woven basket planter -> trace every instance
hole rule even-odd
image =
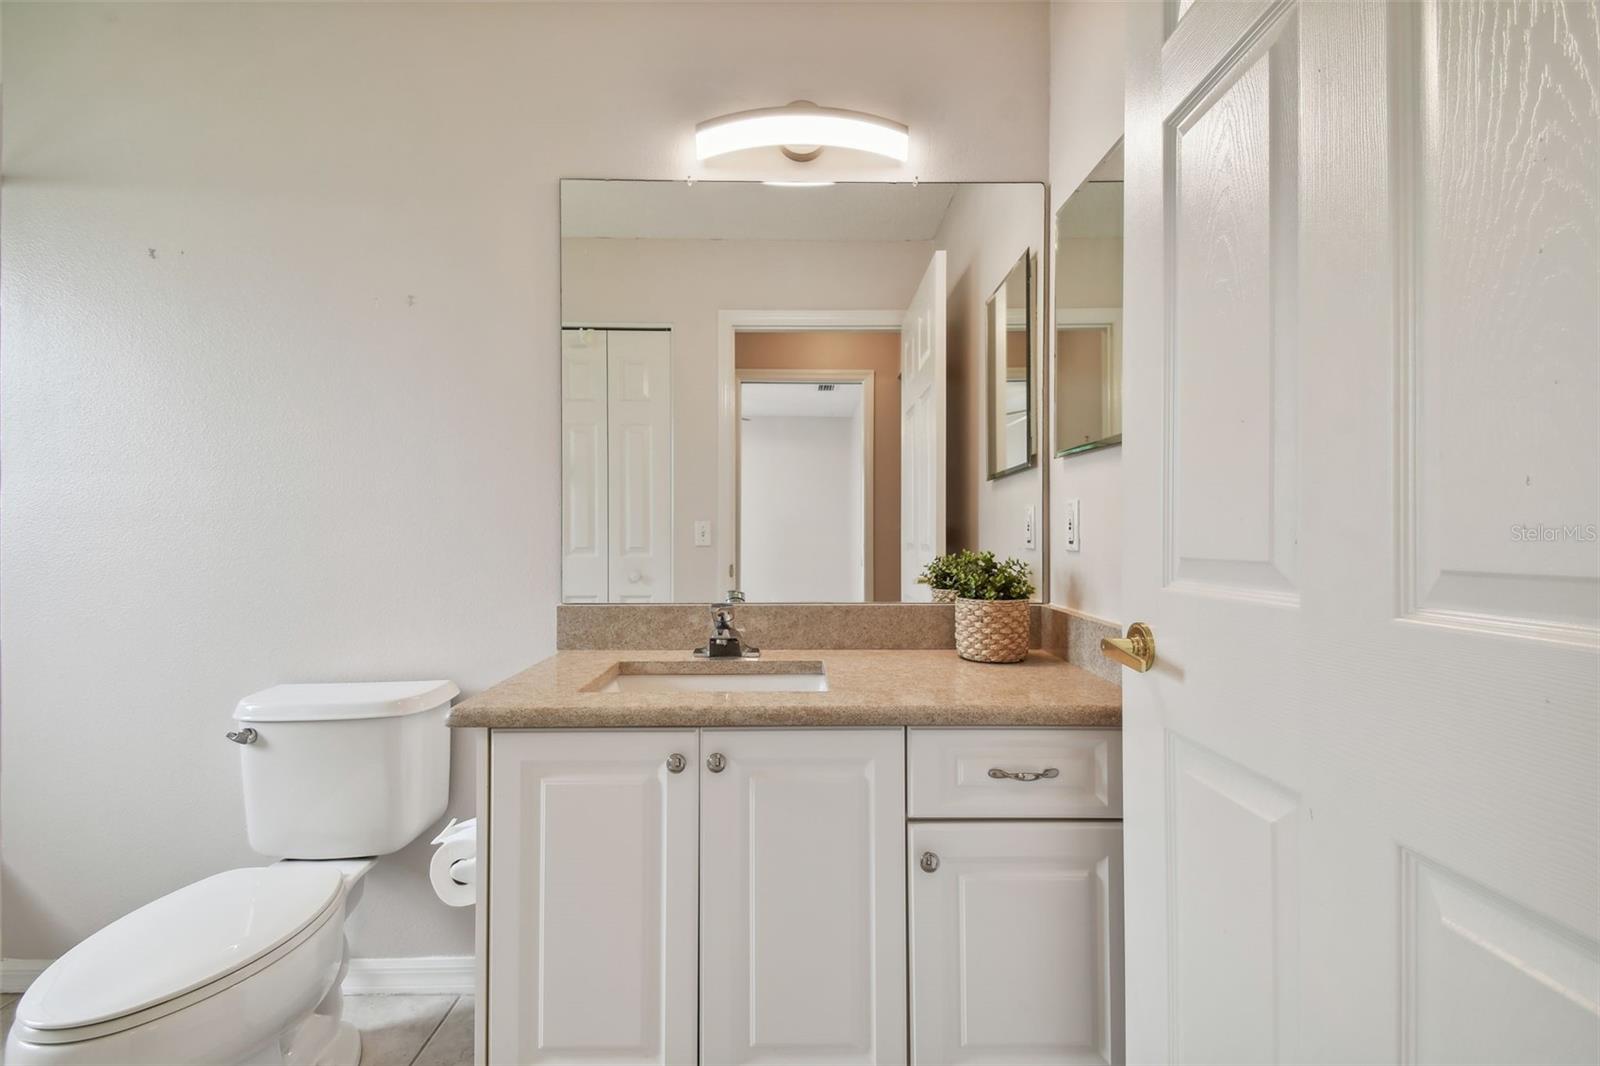
[[[955,589],[931,589],[932,602],[936,603],[947,604],[956,602],[957,596]]]
[[[957,653],[964,659],[980,662],[1007,663],[1021,661],[1027,657],[1029,649],[1030,602],[1026,600],[1009,600],[993,601],[958,598],[955,602],[955,636]]]

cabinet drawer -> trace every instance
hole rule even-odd
[[[908,748],[909,817],[914,818],[1121,818],[1121,731],[1064,729],[910,729]]]

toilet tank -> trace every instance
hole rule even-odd
[[[458,688],[449,681],[282,684],[242,699],[233,716],[238,725],[229,738],[239,741],[248,838],[253,850],[276,858],[323,859],[383,855],[403,848],[443,815],[447,804],[449,777],[449,731],[444,721]]]

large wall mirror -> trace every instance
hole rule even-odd
[[[927,600],[915,578],[932,555],[964,546],[1018,554],[1029,508],[1042,514],[1041,486],[1007,478],[1005,500],[988,484],[986,403],[992,391],[1009,419],[1017,381],[1025,408],[1043,355],[1028,285],[1045,243],[1048,207],[1041,184],[851,184],[796,187],[754,182],[562,181],[562,577],[564,602],[710,602],[737,588],[752,602]],[[992,390],[984,370],[994,332],[984,309],[995,295],[1003,340],[1021,323],[1023,339]],[[1037,432],[1026,415],[1005,433],[1001,448],[1034,449]]]
[[[1057,211],[1054,309],[1054,454],[1072,455],[1121,444],[1121,406],[1123,237],[1123,154],[1120,140]]]
[[[1033,375],[1034,347],[1032,273],[1029,253],[1023,252],[987,303],[989,458],[988,476],[992,479],[1024,471],[1034,463]]]

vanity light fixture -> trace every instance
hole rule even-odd
[[[908,127],[892,120],[862,112],[822,107],[808,101],[797,101],[781,107],[736,112],[698,123],[695,133],[697,158],[701,161],[732,152],[761,147],[778,147],[791,159],[804,162],[814,159],[824,147],[844,148],[876,154],[903,163],[908,159],[909,137]]]

